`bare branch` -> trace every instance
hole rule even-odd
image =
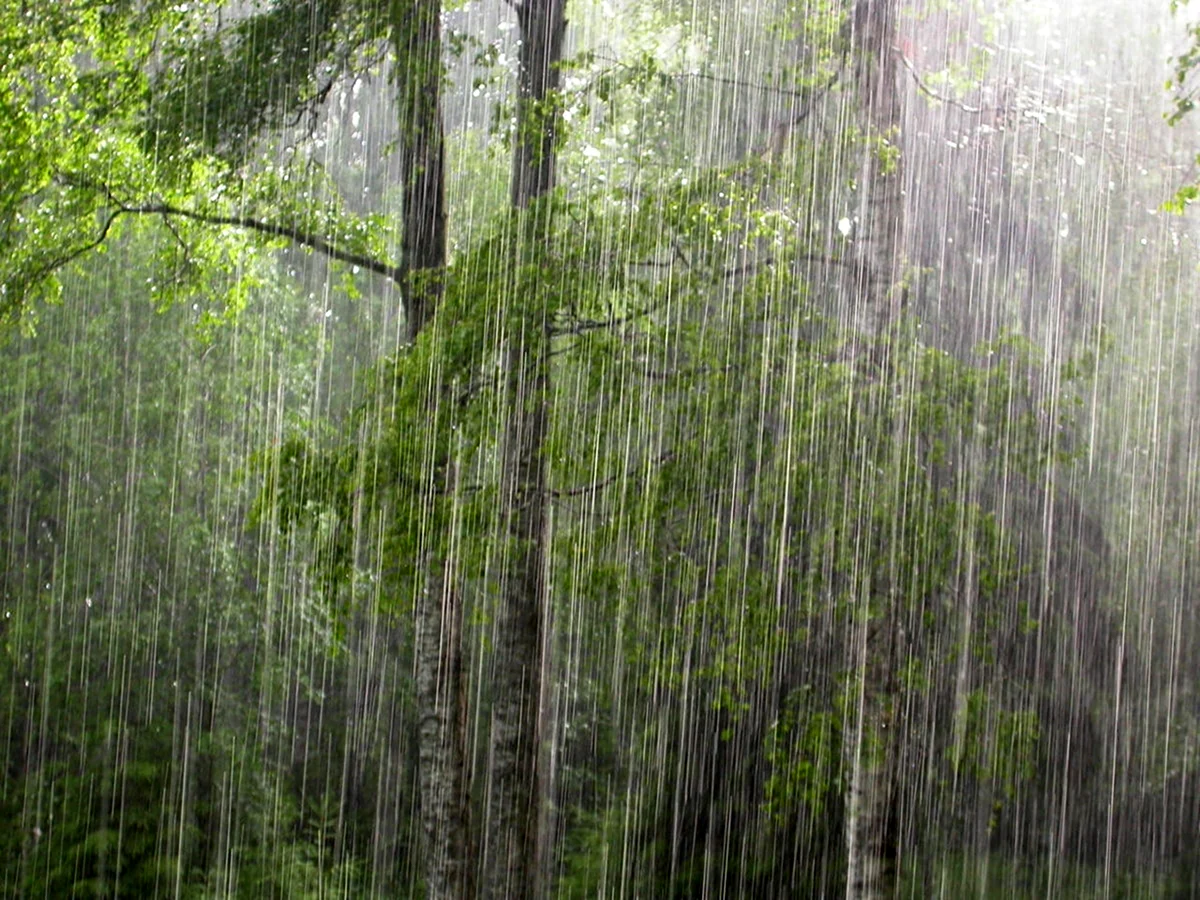
[[[1019,109],[1013,110],[1007,105],[974,107],[941,95],[925,84],[910,61],[895,47],[903,65],[907,68],[920,91],[933,99],[955,107],[969,114],[995,113],[1003,115],[1010,112],[1019,112]],[[1088,138],[1074,137],[1052,127],[1043,120],[1035,118],[1034,120],[1040,129],[1066,141],[1078,141],[1084,145],[1100,151],[1107,156],[1119,168],[1123,161],[1114,148],[1106,144],[1102,144]]]
[[[839,265],[851,267],[852,263],[842,258],[826,256],[827,255],[812,253],[806,253],[793,256],[792,259],[798,262]]]
[[[803,108],[773,126],[770,136],[764,145],[751,149],[750,155],[766,158],[780,154],[794,129],[804,121],[814,110],[818,101],[826,96],[837,82],[841,73],[840,69],[832,74],[826,83],[817,90],[806,95],[807,101]]]
[[[815,253],[802,253],[788,256],[783,260],[777,260],[773,257],[749,262],[724,269],[719,273],[722,278],[732,278],[756,273],[760,268],[775,265],[779,262],[805,262],[809,263],[848,266],[853,266],[851,262],[844,259]]]

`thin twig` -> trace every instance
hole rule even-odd
[[[596,330],[616,328],[646,317],[654,313],[663,304],[658,304],[614,319],[604,320],[578,320],[571,324],[550,329],[550,336],[577,335]]]
[[[893,47],[905,67],[909,72],[918,88],[924,93],[931,98],[955,107],[970,114],[978,114],[996,109],[992,107],[975,107],[965,104],[958,100],[941,95],[925,84],[909,60],[897,47]]]
[[[799,90],[746,81],[714,74],[699,72],[660,72],[661,76],[675,80],[693,79],[705,81],[785,96],[808,98],[812,96],[812,92],[808,90]],[[597,54],[593,58],[612,64],[613,69],[617,68],[629,70],[635,67],[613,58]],[[585,90],[592,86],[592,81],[584,86]]]
[[[176,227],[175,224],[169,216],[162,216],[162,223],[175,240],[186,259],[190,260],[191,256],[188,245]]]
[[[566,498],[595,493],[629,476],[631,472],[627,471],[593,483],[566,490],[556,490],[550,491],[550,495],[555,498]],[[650,462],[651,466],[659,466],[669,461],[675,457],[674,451],[666,451]]]
[[[676,378],[722,374],[737,370],[738,366],[730,364],[722,367],[698,367],[690,369],[670,370],[655,370],[647,369],[639,371],[634,370],[634,374],[653,381],[668,381]]]
[[[118,209],[111,212],[102,226],[99,235],[93,240],[65,254],[54,259],[34,271],[28,282],[34,283],[47,277],[57,270],[71,263],[80,257],[96,248],[105,241],[113,223],[122,211]]]

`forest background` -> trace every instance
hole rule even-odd
[[[1192,896],[1200,892],[1196,573],[1200,312],[1190,206],[1197,181],[1189,79],[1198,52],[1186,4],[987,2],[629,0],[279,0],[258,4],[0,0],[0,610],[0,891],[13,896],[337,897],[746,896]]]

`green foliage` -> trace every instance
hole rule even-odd
[[[0,352],[0,429],[19,440],[0,442],[0,495],[17,526],[0,547],[0,698],[0,731],[12,751],[0,776],[0,880],[23,895],[50,896],[363,896],[361,864],[348,854],[333,858],[319,829],[320,811],[299,810],[285,823],[279,812],[293,802],[286,772],[267,762],[279,746],[290,746],[292,725],[274,704],[283,684],[311,695],[318,691],[279,661],[294,652],[332,654],[333,637],[307,609],[295,634],[270,630],[281,599],[259,583],[255,563],[265,531],[245,528],[257,484],[247,477],[250,451],[271,422],[291,431],[311,398],[308,360],[320,322],[285,282],[243,266],[247,304],[238,319],[213,330],[210,310],[199,301],[160,310],[146,274],[155,257],[156,230],[133,226],[93,265],[64,273],[64,304],[44,311],[38,335],[16,336]],[[247,360],[271,360],[273,375],[267,380]],[[286,568],[276,571],[276,584],[302,581]]]
[[[581,813],[567,835],[568,845],[565,852],[566,870],[556,881],[556,892],[559,897],[584,899],[603,894],[607,886],[620,882],[622,847],[625,829],[623,810],[614,806],[601,814]]]
[[[44,8],[9,1],[0,12],[0,46],[5,65],[0,76],[0,111],[7,124],[0,146],[0,310],[0,325],[20,319],[27,299],[57,297],[57,287],[46,279],[54,270],[103,238],[106,229],[101,214],[102,196],[78,189],[73,185],[114,175],[144,186],[149,168],[136,143],[138,102],[147,87],[142,63],[152,49],[155,32],[172,21],[166,4],[100,6],[85,2],[55,4]]]
[[[1188,49],[1171,60],[1174,69],[1172,78],[1166,83],[1166,89],[1174,94],[1173,102],[1174,110],[1166,117],[1169,124],[1176,125],[1195,108],[1194,91],[1191,90],[1188,82],[1193,70],[1200,61],[1200,23],[1190,23],[1187,27]],[[1171,0],[1170,6],[1172,14],[1177,14],[1189,4],[1189,0]]]
[[[956,768],[973,777],[990,780],[994,783],[1001,798],[1011,801],[1021,783],[1033,777],[1040,731],[1036,712],[1030,710],[1020,711],[998,710],[984,691],[974,691],[969,694],[963,707],[958,713],[960,738],[952,761]]]
[[[838,716],[831,712],[813,712],[805,709],[803,689],[797,689],[790,696],[781,714],[768,731],[764,752],[765,759],[772,771],[764,786],[765,812],[779,825],[787,825],[801,810],[806,816],[818,819],[827,815],[829,806],[838,802],[841,789],[841,724]]]
[[[39,773],[45,787],[46,825],[27,833],[9,829],[10,846],[4,849],[6,860],[24,859],[22,891],[65,897],[139,896],[160,892],[176,881],[180,858],[157,842],[160,825],[159,802],[172,774],[169,766],[171,735],[161,722],[123,735],[128,762],[117,771],[93,764],[80,769],[64,763],[53,762]],[[111,764],[111,739],[125,730],[119,722],[101,723],[94,733],[79,736],[94,756]],[[11,822],[21,818],[18,810]]]
[[[772,83],[795,89],[814,89],[825,86],[844,64],[847,49],[843,37],[847,15],[846,5],[835,0],[806,0],[784,4],[765,28],[768,33],[798,48],[795,60],[783,64],[777,72],[770,73]]]
[[[1123,900],[1139,900],[1175,897],[1177,889],[1185,892],[1189,889],[1158,872],[1144,870],[1133,872],[1105,872],[1103,866],[1074,863],[1064,859],[1025,858],[996,853],[981,855],[947,852],[934,861],[906,866],[902,874],[900,892],[906,896],[920,896],[936,885],[948,895],[977,897],[983,900],[1039,900],[1049,895],[1066,900],[1088,900],[1101,892]]]
[[[556,515],[557,593],[567,609],[590,609],[599,640],[623,656],[624,683],[640,690],[656,728],[673,734],[690,703],[708,706],[722,742],[743,742],[764,697],[783,690],[789,698],[757,740],[770,775],[760,785],[764,819],[780,829],[838,814],[845,780],[841,705],[854,676],[846,671],[837,690],[828,671],[801,691],[780,663],[806,653],[844,661],[831,621],[907,622],[910,630],[896,662],[871,661],[873,680],[899,683],[886,705],[900,709],[905,696],[934,693],[930,674],[953,664],[952,635],[962,619],[954,598],[970,590],[982,605],[972,635],[986,660],[1007,638],[1005,609],[1021,576],[1013,538],[979,486],[1016,470],[1034,476],[1068,462],[1075,382],[1094,373],[1094,363],[1080,359],[1062,367],[1060,395],[1035,404],[1034,385],[1043,370],[1030,343],[1013,335],[982,346],[969,362],[923,344],[910,321],[877,338],[841,332],[821,317],[800,279],[781,263],[799,248],[787,215],[760,207],[766,186],[779,183],[781,169],[754,163],[667,179],[631,204],[595,199],[584,221],[590,234],[620,234],[630,248],[581,259],[603,291],[570,301],[568,323],[613,323],[576,332],[564,326],[556,378],[573,402],[555,413],[549,447],[553,484],[568,486],[569,499]],[[1029,776],[1038,720],[989,708],[1012,753],[978,757],[974,776],[994,780],[1004,794]],[[609,847],[600,834],[574,863],[591,872]],[[631,770],[664,765],[633,754],[626,761]],[[887,752],[883,737],[868,723],[874,753]],[[709,736],[682,732],[678,752]],[[665,802],[648,787],[647,808]],[[964,545],[972,547],[971,569],[964,570]]]
[[[383,0],[352,2],[341,0],[276,0],[246,16],[234,17],[230,23],[190,20],[187,27],[169,38],[165,54],[176,64],[165,67],[149,86],[153,94],[146,131],[147,150],[168,161],[190,158],[198,147],[240,162],[263,134],[307,115],[313,117],[338,77],[364,65],[363,57],[383,35]]]
[[[1173,197],[1163,203],[1163,210],[1179,215],[1184,215],[1187,209],[1200,195],[1200,185],[1189,184],[1179,188]]]
[[[383,220],[348,215],[332,182],[316,164],[297,157],[282,167],[257,138],[284,115],[323,99],[337,76],[358,65],[378,40],[378,10],[370,3],[278,2],[227,27],[188,3],[98,4],[80,0],[35,10],[10,2],[0,18],[4,67],[0,77],[0,109],[8,124],[0,145],[0,324],[35,324],[36,302],[60,298],[59,273],[69,264],[110,247],[132,217],[152,217],[161,228],[151,280],[159,306],[223,290],[225,313],[212,321],[213,326],[242,307],[253,284],[240,276],[251,243],[277,247],[284,235],[302,233],[347,252],[386,259]],[[228,225],[254,216],[267,227],[240,231]],[[320,88],[312,81],[320,60],[331,61]]]
[[[450,540],[462,545],[464,572],[476,572],[488,551],[496,497],[490,458],[495,449],[494,406],[505,390],[500,360],[501,347],[543,333],[565,304],[579,300],[567,288],[593,289],[569,277],[571,260],[565,255],[549,256],[521,237],[522,217],[514,213],[497,223],[494,233],[455,259],[445,276],[445,294],[432,323],[387,366],[391,424],[381,441],[336,445],[325,452],[296,437],[261,457],[259,469],[270,474],[267,493],[260,499],[257,514],[276,513],[285,529],[303,521],[315,526],[320,544],[328,548],[321,569],[329,587],[344,581],[350,571],[351,519],[361,503],[385,502],[393,515],[389,543],[393,596],[412,597],[430,560],[442,557]],[[376,398],[368,398],[360,414],[372,407]]]
[[[276,708],[282,694],[323,709],[322,687],[288,660],[337,667],[356,616],[381,604],[404,613],[440,563],[451,560],[474,624],[490,621],[496,572],[514,550],[500,535],[504,419],[517,399],[549,407],[549,432],[536,454],[548,472],[547,530],[553,620],[572,647],[563,745],[564,896],[600,894],[615,879],[647,894],[698,889],[706,862],[698,849],[665,875],[666,835],[706,817],[748,834],[833,833],[848,776],[842,752],[852,688],[868,675],[849,665],[845,635],[856,626],[895,638],[872,641],[868,668],[892,722],[911,704],[945,701],[934,674],[968,653],[981,678],[1005,674],[995,659],[1012,632],[1040,628],[1010,593],[1025,571],[989,488],[1019,472],[1033,482],[1074,458],[1075,383],[1095,372],[1094,359],[1064,363],[1043,403],[1034,385],[1045,369],[1026,340],[1005,336],[966,361],[925,343],[907,320],[878,336],[843,330],[828,315],[833,286],[805,266],[827,252],[812,211],[827,206],[858,136],[843,128],[784,157],[704,141],[712,165],[689,142],[688,106],[725,110],[739,76],[720,28],[671,43],[657,27],[621,62],[585,54],[564,68],[564,88],[526,123],[535,130],[560,112],[565,191],[522,213],[501,212],[500,167],[488,150],[453,148],[491,192],[491,226],[481,235],[461,226],[437,313],[415,342],[371,373],[376,388],[337,429],[310,420],[315,387],[305,365],[318,326],[281,277],[252,256],[251,238],[210,227],[236,211],[382,261],[388,247],[389,219],[351,213],[331,172],[307,160],[275,163],[265,134],[317,105],[337,75],[371,61],[383,16],[375,3],[274,2],[230,24],[187,16],[184,6],[73,3],[32,15],[10,3],[0,45],[9,56],[0,98],[13,130],[0,144],[0,313],[16,320],[63,288],[75,305],[108,292],[71,290],[74,262],[93,250],[138,260],[121,282],[126,310],[103,309],[8,361],[0,423],[28,437],[0,472],[0,491],[17,496],[32,528],[5,548],[4,591],[18,613],[4,631],[9,735],[55,703],[64,711],[39,752],[4,782],[3,809],[24,827],[4,850],[29,894],[158,894],[169,884],[202,896],[360,896],[369,880],[363,856],[329,847],[343,809],[328,786],[295,785],[282,763],[295,725]],[[950,750],[943,735],[912,739],[932,769],[991,784],[1007,802],[1030,777],[1042,739],[1039,717],[1007,697],[971,687]],[[794,45],[769,69],[772,84],[812,101],[842,66],[843,3],[772,4],[773,33]],[[111,610],[91,612],[101,558],[121,560]],[[106,537],[62,548],[54,518],[69,499],[75,528]],[[165,722],[203,731],[186,760],[167,747]],[[701,798],[685,797],[697,747],[711,753]],[[259,689],[259,701],[211,679],[214,632],[223,676]],[[866,142],[888,171],[901,161],[891,134]],[[868,757],[886,758],[885,722],[867,722]],[[748,851],[745,878],[769,877],[778,859]],[[38,790],[56,824],[26,828]],[[72,703],[69,690],[95,681],[105,693]],[[133,406],[138,430],[103,430]],[[88,443],[99,431],[138,463]],[[466,636],[487,664],[486,630]],[[129,647],[125,671],[101,650]],[[105,363],[84,374],[75,352]],[[978,605],[964,637],[964,597]],[[144,65],[156,47],[172,65]],[[279,231],[253,243],[278,247]]]

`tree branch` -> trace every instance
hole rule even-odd
[[[1032,116],[1027,109],[1023,110],[1019,105],[1002,104],[994,106],[975,107],[941,95],[925,84],[911,63],[898,48],[892,48],[897,50],[899,58],[912,77],[919,90],[931,98],[955,107],[969,114],[976,115],[989,112],[1004,115],[1023,112],[1026,117],[1031,117],[1040,129],[1048,132],[1065,141],[1078,141],[1084,145],[1098,150],[1109,157],[1110,161],[1119,168],[1123,165],[1123,160],[1112,147],[1084,137],[1080,138],[1065,134],[1049,125],[1042,117]]]
[[[815,95],[812,89],[801,90],[759,83],[703,72],[661,72],[661,76],[674,80],[682,80],[693,79],[780,95],[808,99],[815,99],[825,92],[837,79],[836,73],[828,84],[822,87]],[[635,67],[616,59],[597,53],[594,58],[611,64],[612,68],[606,71],[619,68],[629,70]],[[590,89],[595,80],[584,85],[584,90]]]
[[[30,284],[35,283],[49,276],[57,270],[73,262],[80,257],[101,245],[107,237],[113,223],[123,211],[118,209],[110,212],[102,227],[98,236],[93,240],[52,260],[35,270],[29,279]]]
[[[597,492],[611,485],[628,476],[628,471],[593,483],[566,490],[550,490],[550,495],[555,498],[568,498]],[[672,450],[667,451],[650,461],[650,465],[657,466],[664,464],[674,458],[675,454]]]
[[[229,226],[287,239],[301,246],[307,247],[337,261],[352,265],[388,278],[397,283],[403,283],[403,271],[401,267],[366,255],[342,249],[320,236],[297,227],[268,222],[248,216],[237,216],[213,214],[183,208],[163,203],[132,206],[121,204],[117,211],[125,214],[174,216],[217,226]]]
[[[36,277],[41,278],[98,246],[105,238],[114,220],[121,215],[158,215],[167,218],[178,217],[211,225],[233,227],[287,239],[298,245],[314,250],[332,259],[384,276],[399,284],[403,283],[405,273],[402,267],[376,258],[344,249],[318,235],[298,227],[268,222],[251,216],[241,216],[207,213],[163,203],[131,204],[120,199],[108,185],[74,173],[64,172],[57,175],[56,180],[69,187],[90,189],[101,193],[113,208],[99,236],[92,242],[42,267]]]
[[[753,148],[749,151],[751,155],[767,159],[773,154],[777,155],[781,153],[793,130],[807,118],[815,108],[818,101],[826,96],[839,79],[841,73],[838,69],[830,76],[829,80],[816,91],[812,91],[807,95],[807,102],[804,107],[790,117],[774,125],[765,145]]]
[[[633,374],[647,379],[651,381],[669,381],[677,378],[721,374],[725,374],[738,369],[737,365],[731,364],[715,368],[702,366],[690,369],[662,370],[645,369],[641,370],[634,370]]]
[[[657,304],[613,319],[603,320],[578,319],[571,323],[551,328],[549,332],[552,337],[567,335],[579,335],[589,331],[614,328],[648,317],[660,308],[662,304]]]
[[[989,107],[975,107],[965,104],[960,101],[941,95],[925,84],[911,63],[898,47],[893,47],[904,67],[908,70],[919,90],[931,98],[955,107],[970,114],[978,114],[993,109]]]

